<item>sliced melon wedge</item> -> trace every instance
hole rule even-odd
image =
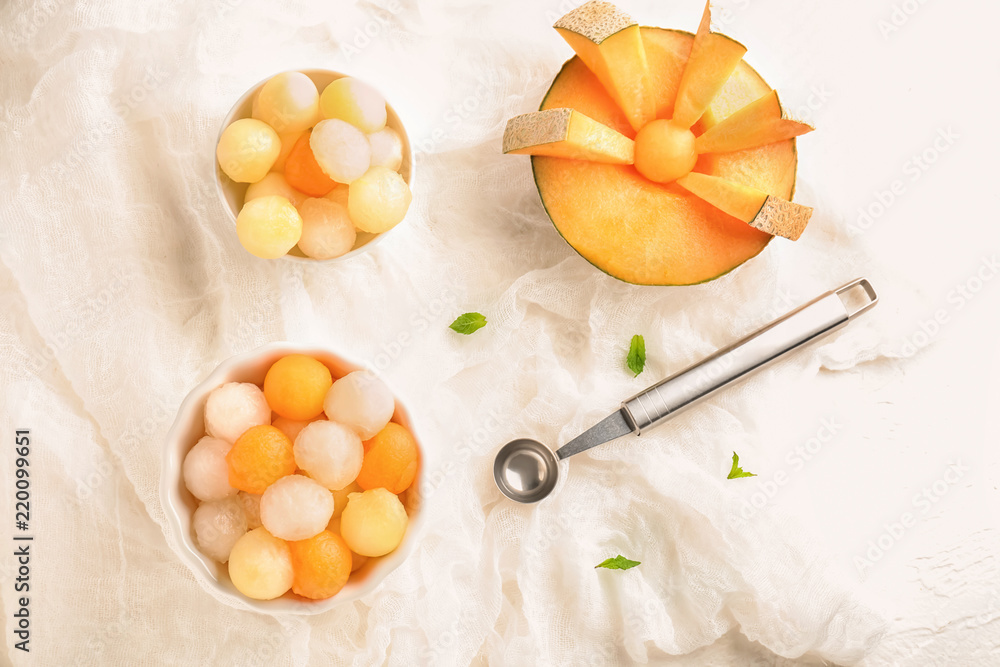
[[[702,117],[735,70],[746,52],[746,47],[725,35],[711,32],[711,13],[710,2],[706,4],[701,23],[695,36],[690,55],[679,85],[672,120],[682,127],[690,128]]]
[[[695,149],[699,154],[731,152],[768,144],[793,138],[812,131],[814,128],[804,123],[784,118],[782,108],[776,91],[772,91],[759,99],[736,112],[720,123],[710,128],[695,140]]]
[[[812,209],[768,194],[762,191],[722,178],[701,173],[693,172],[675,181],[680,186],[724,212],[766,233],[796,240],[800,237],[811,217]]]
[[[592,0],[562,17],[554,27],[595,75],[625,114],[635,131],[656,117],[656,99],[653,92],[646,54],[638,24],[610,3],[599,0]]]
[[[503,150],[504,154],[521,154],[585,160],[602,163],[626,165],[634,162],[634,141],[579,112],[568,108],[555,108],[521,115],[509,120],[504,133]]]

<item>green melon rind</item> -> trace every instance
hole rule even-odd
[[[552,217],[541,194],[535,163],[536,156],[531,156],[533,180],[536,186],[536,191],[547,216],[559,235],[575,252],[600,271],[611,277],[626,283],[641,286],[691,286],[704,284],[718,279],[730,273],[761,254],[775,237],[769,238],[758,252],[727,270],[717,275],[704,280],[690,283],[635,283],[615,275],[596,264],[584,255],[566,239]],[[797,180],[797,147],[796,138],[791,138],[792,149],[795,160],[795,168],[789,200],[794,197]],[[642,26],[641,29],[652,29],[678,33],[694,37],[693,33],[683,30]],[[571,61],[579,57],[575,56],[564,63],[558,74],[553,80],[553,85]],[[744,61],[747,67],[762,81],[770,87],[762,76],[750,65]],[[539,106],[539,110],[542,110],[551,90],[551,85]]]

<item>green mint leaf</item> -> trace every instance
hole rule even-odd
[[[646,359],[646,353],[644,340],[643,336],[637,334],[632,337],[626,361],[627,367],[637,376],[643,372]]]
[[[626,558],[621,555],[617,555],[616,557],[606,559],[594,568],[601,568],[621,570],[627,570],[640,565],[640,561],[634,561]]]
[[[487,320],[482,314],[475,312],[471,312],[460,315],[450,326],[451,329],[463,335],[469,335],[482,328],[487,324]]]
[[[757,476],[753,473],[744,471],[739,465],[739,457],[734,451],[731,471],[729,473],[727,479],[733,479]]]

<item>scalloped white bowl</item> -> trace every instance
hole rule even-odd
[[[339,593],[325,600],[313,601],[288,593],[278,599],[263,601],[250,599],[238,592],[229,579],[227,567],[202,554],[196,545],[191,523],[198,502],[185,488],[181,473],[183,459],[192,446],[205,434],[203,413],[208,394],[222,384],[235,381],[262,384],[266,372],[275,361],[289,354],[304,354],[317,358],[330,368],[335,378],[365,367],[343,355],[321,347],[281,342],[271,344],[225,360],[202,382],[189,393],[180,406],[164,446],[160,494],[165,515],[176,536],[175,550],[203,587],[213,590],[230,606],[240,609],[250,609],[269,614],[315,614],[324,612],[338,605],[355,600],[373,591],[388,574],[402,563],[417,540],[423,523],[418,494],[426,463],[426,451],[411,417],[395,392],[396,406],[393,420],[405,426],[414,434],[421,451],[421,467],[411,487],[400,496],[410,518],[406,533],[398,548],[386,556],[371,559],[354,574]]]

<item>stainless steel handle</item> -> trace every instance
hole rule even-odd
[[[878,297],[868,280],[859,279],[823,295],[785,315],[732,345],[638,394],[622,404],[622,409],[635,428],[635,434],[658,425],[666,419],[712,395],[717,391],[741,380],[784,354],[838,329],[850,320],[871,308],[877,303]],[[858,288],[863,289],[866,302],[855,309],[845,299]]]

